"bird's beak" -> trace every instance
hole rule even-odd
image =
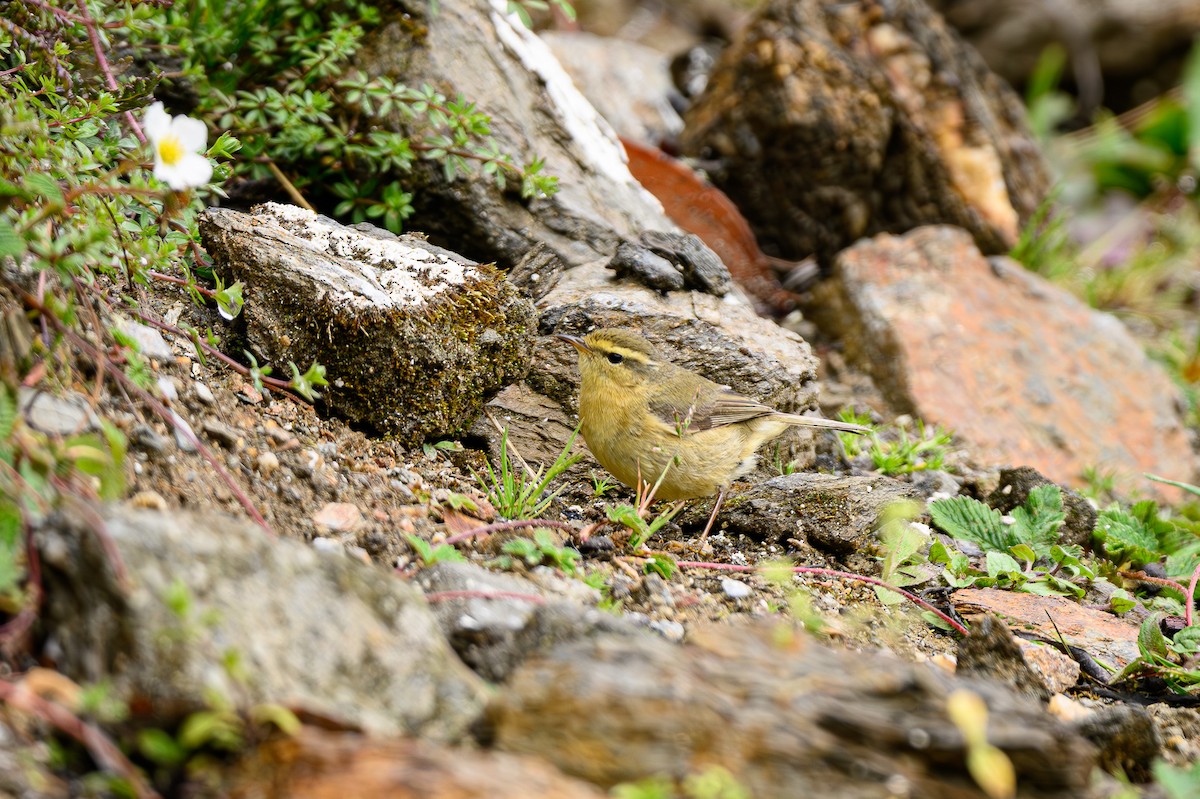
[[[586,344],[582,338],[575,336],[563,334],[554,334],[554,337],[572,344],[575,348],[581,352],[589,352],[591,351],[590,347]]]

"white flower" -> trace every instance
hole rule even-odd
[[[206,150],[207,130],[203,122],[179,114],[173,118],[165,112],[161,101],[146,108],[143,121],[144,129],[154,151],[155,162],[154,175],[168,184],[171,189],[178,191],[207,184],[213,172],[212,164],[202,153]]]

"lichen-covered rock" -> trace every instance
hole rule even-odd
[[[534,308],[497,270],[468,260],[410,235],[399,237],[363,224],[351,229],[296,207],[270,203],[255,209],[254,215],[212,208],[200,219],[201,236],[218,272],[228,281],[241,280],[246,284],[246,301],[242,316],[251,351],[281,372],[289,360],[304,368],[315,360],[328,369],[325,401],[335,414],[394,435],[407,446],[430,436],[457,436],[476,418],[487,398],[527,372],[534,325]]]
[[[383,736],[410,734],[440,740],[459,740],[474,721],[484,701],[484,685],[453,654],[419,592],[389,573],[338,554],[322,553],[292,540],[276,540],[249,523],[217,514],[112,510],[103,522],[114,553],[107,553],[93,524],[62,519],[50,522],[37,535],[47,599],[41,613],[59,669],[81,684],[108,680],[116,697],[150,713],[165,728],[188,714],[207,707],[213,693],[243,708],[275,702]],[[128,576],[115,573],[114,555],[119,558]]]
[[[968,229],[985,252],[1005,252],[1015,243],[1020,227],[1043,201],[1049,185],[1047,168],[1026,124],[1022,102],[922,0],[840,3],[817,0],[772,0],[724,55],[711,75],[706,90],[686,114],[681,143],[684,153],[719,161],[709,174],[744,212],[766,253],[796,260],[815,253],[827,264],[834,253],[861,237],[885,231],[900,232],[922,224],[945,223]]]

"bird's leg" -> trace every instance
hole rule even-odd
[[[726,492],[726,488],[722,487],[719,493],[710,517],[701,537],[701,542],[706,541],[708,535],[716,519],[725,497]]]

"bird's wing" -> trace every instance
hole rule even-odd
[[[716,384],[707,382],[704,386],[687,388],[677,385],[673,386],[668,383],[650,405],[651,412],[668,425],[680,432],[689,431],[700,431],[737,423],[775,413],[774,409]]]

